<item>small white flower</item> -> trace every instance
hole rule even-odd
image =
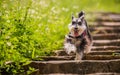
[[[7,42],[7,45],[10,46],[12,45],[11,42]]]
[[[6,39],[10,39],[10,36],[6,36]]]
[[[70,11],[69,10],[68,8],[64,8],[63,6],[62,10],[66,12]]]
[[[10,23],[10,20],[7,20],[7,23]]]
[[[34,14],[36,11],[33,9],[30,10],[31,14]]]
[[[73,6],[74,9],[78,9],[80,7],[76,6]]]

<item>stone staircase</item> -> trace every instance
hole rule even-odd
[[[91,21],[87,24],[90,24],[90,30],[92,33],[94,41],[93,41],[94,43],[92,49],[92,51],[88,54],[84,56],[83,60],[79,61],[75,61],[74,58],[75,58],[74,54],[72,55],[71,56],[66,54],[64,50],[59,50],[55,52],[55,56],[44,56],[38,57],[44,59],[44,61],[32,61],[30,65],[31,66],[37,69],[38,70],[31,75],[120,75],[120,14],[112,13],[104,13],[100,12],[102,13],[90,13],[91,15],[95,15],[96,17],[95,21]]]

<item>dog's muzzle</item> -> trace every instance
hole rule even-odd
[[[79,32],[78,28],[74,28],[74,35],[75,37],[79,36]]]

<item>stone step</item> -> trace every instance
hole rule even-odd
[[[115,28],[111,27],[93,27],[95,28],[91,27],[89,28],[92,33],[98,32],[96,33],[100,32],[98,33],[107,33],[105,34],[110,33],[119,33],[120,31],[120,27]]]
[[[113,55],[120,54],[120,50],[114,50],[116,51],[110,50],[106,50],[108,51],[102,50],[100,51],[92,51],[87,55]]]
[[[103,49],[99,50],[94,50],[92,49],[90,53],[87,55],[115,55],[120,53],[120,50],[111,50],[113,49],[109,50],[101,50]],[[54,55],[57,56],[70,56],[64,51],[66,50],[58,50],[54,52]],[[75,55],[75,53],[71,53],[70,55]]]
[[[120,14],[118,13],[94,13],[94,16],[92,16],[96,19],[93,21],[101,22],[101,21],[114,22],[120,22]],[[88,15],[93,15],[93,13],[89,13]],[[92,18],[91,17],[89,18],[88,19],[88,20]]]
[[[93,40],[93,46],[106,46],[107,45],[108,46],[112,46],[110,45],[115,46],[120,46],[120,39],[116,39],[118,40]]]
[[[120,59],[120,57],[119,53],[117,54],[118,53],[111,55],[85,55],[83,59],[84,60],[107,60]]]
[[[64,51],[66,50],[58,50],[54,51],[54,56],[70,56]],[[73,53],[73,55],[74,55],[74,54]]]
[[[111,73],[113,72],[109,73],[107,72],[105,73],[98,73],[86,74],[85,75],[120,75],[120,73]],[[52,74],[47,74],[48,75],[83,75],[85,74],[75,74],[69,73],[69,74],[57,73],[50,73]],[[46,74],[42,74],[42,75],[46,75]]]
[[[69,60],[61,61],[33,61],[27,66],[35,67],[33,68],[39,69],[39,73],[40,75],[42,74],[46,74],[44,75],[49,74],[73,74],[71,75],[77,74],[81,75],[82,73],[83,75],[86,74],[101,73],[106,73],[111,72],[116,73],[120,73],[120,65],[119,67],[120,63],[120,59],[116,59],[112,60],[85,60],[79,61],[71,60],[67,61]]]
[[[98,73],[86,74],[87,75],[120,75],[120,73],[116,73],[112,72],[114,73],[110,72],[111,73],[106,72],[108,73]]]
[[[115,51],[116,50],[120,50],[120,46],[93,46],[92,49],[92,51],[97,51],[101,50],[99,51],[103,50],[108,51],[106,50],[111,50]]]
[[[101,22],[99,21],[101,21],[114,22],[120,22],[120,14],[119,16],[117,15],[111,15],[107,16],[101,16],[97,17],[95,21]]]
[[[111,55],[91,55],[87,54],[89,55],[84,55],[83,60],[109,60],[116,59],[120,59],[120,53],[115,53]],[[43,59],[41,60],[47,61],[51,61],[58,60],[56,61],[65,60],[74,60],[75,59],[75,55],[71,55],[73,56],[40,56],[33,60]]]
[[[94,40],[98,40],[102,39],[104,40],[107,39],[105,40],[110,39],[119,39],[120,38],[120,34],[118,33],[111,33],[113,34],[110,33],[108,34],[94,34],[92,35]]]
[[[91,27],[120,27],[120,22],[88,22],[88,25]]]
[[[65,60],[74,60],[75,56],[41,56],[34,58],[34,60],[38,60],[38,62],[40,58],[42,62],[44,60],[45,61],[49,61],[58,60],[56,61]]]

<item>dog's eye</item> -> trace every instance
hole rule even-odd
[[[77,23],[80,25],[83,23],[79,22]]]
[[[72,24],[76,24],[77,23],[73,21]]]

